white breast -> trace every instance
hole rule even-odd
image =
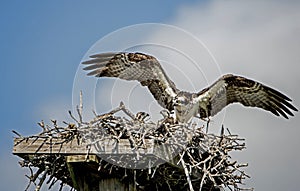
[[[189,104],[184,106],[176,106],[175,109],[176,117],[177,121],[184,123],[188,122],[189,120],[198,114],[199,110],[199,102],[193,102]]]

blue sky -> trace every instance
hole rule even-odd
[[[38,108],[50,101],[64,99],[66,105],[65,112],[71,108],[73,79],[80,61],[90,46],[103,36],[119,28],[134,24],[148,22],[166,22],[171,19],[180,5],[180,1],[165,2],[153,1],[133,1],[124,3],[120,1],[69,1],[8,1],[1,4],[0,11],[1,34],[0,38],[1,70],[1,111],[0,160],[3,165],[9,160],[14,159],[9,164],[17,175],[23,172],[18,170],[17,158],[11,155],[12,147],[12,135],[11,130],[16,130],[26,136],[41,131],[35,123],[41,120]],[[24,181],[16,180],[15,184],[11,184],[16,177],[12,172],[5,178],[2,170],[0,190],[20,190],[25,188],[25,178],[21,176]]]
[[[236,73],[251,77],[264,82],[281,90],[292,98],[296,107],[300,108],[300,91],[293,88],[300,81],[299,70],[300,31],[299,12],[300,4],[296,1],[274,1],[270,2],[248,1],[244,3],[237,1],[183,1],[131,1],[124,3],[117,1],[108,1],[104,2],[96,1],[51,1],[43,2],[33,1],[8,1],[0,6],[0,19],[1,31],[0,42],[1,68],[0,72],[1,98],[0,167],[4,169],[0,173],[0,190],[21,190],[25,188],[26,184],[24,173],[17,164],[18,158],[12,155],[12,135],[11,130],[16,130],[25,136],[41,131],[35,123],[52,115],[45,110],[54,110],[51,106],[64,105],[58,108],[57,114],[71,109],[72,101],[72,87],[75,74],[81,60],[89,48],[98,40],[109,33],[126,26],[142,23],[164,23],[178,26],[190,32],[203,41],[213,53],[221,67],[223,73]],[[296,183],[300,176],[299,155],[292,151],[300,143],[296,135],[299,135],[299,115],[289,121],[274,117],[265,112],[254,110],[245,110],[238,106],[232,106],[225,116],[238,116],[234,119],[227,117],[225,123],[236,132],[240,134],[247,139],[248,151],[241,155],[241,159],[250,163],[249,171],[253,177],[249,184],[259,190],[281,190],[287,187],[297,189]],[[288,159],[288,164],[283,165],[284,159],[273,152],[268,153],[274,144]],[[275,177],[274,164],[278,167],[278,171],[290,175],[287,177]],[[274,158],[270,164],[264,160],[267,156]],[[286,148],[285,144],[292,145],[290,150]],[[274,182],[274,189],[267,186]],[[255,120],[248,118],[253,116]]]
[[[34,119],[35,111],[33,111],[36,107],[49,99],[54,99],[57,97],[71,97],[73,80],[77,67],[83,56],[90,46],[103,36],[119,28],[138,23],[149,22],[166,22],[176,13],[176,7],[180,6],[179,2],[165,3],[145,2],[141,3],[138,1],[126,4],[112,1],[109,2],[91,1],[87,3],[60,1],[36,2],[21,2],[13,1],[1,6],[1,19],[1,61],[2,65],[1,80],[2,89],[1,94],[1,104],[4,108],[2,116],[5,121],[1,124],[7,129],[16,129],[26,134],[35,131],[35,122],[40,119]],[[11,139],[11,135],[7,132],[1,135],[1,141],[7,141]]]

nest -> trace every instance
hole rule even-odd
[[[88,122],[84,122],[82,118],[82,95],[77,110],[78,118],[69,112],[70,116],[74,119],[75,123],[64,123],[66,126],[59,126],[54,119],[51,125],[46,125],[43,121],[37,124],[42,128],[42,132],[36,135],[24,137],[17,132],[13,131],[18,137],[19,141],[15,143],[15,147],[22,142],[34,139],[43,139],[43,142],[33,155],[24,157],[20,163],[22,167],[27,167],[29,170],[29,184],[25,190],[28,190],[33,183],[35,190],[39,191],[42,185],[47,185],[50,190],[54,184],[60,184],[60,191],[65,185],[70,185],[72,190],[74,189],[72,179],[67,167],[67,162],[64,154],[39,154],[40,148],[45,144],[50,145],[54,143],[63,145],[70,142],[75,142],[79,145],[86,145],[86,160],[91,153],[99,152],[99,158],[103,158],[98,163],[98,170],[99,174],[106,174],[109,176],[116,177],[122,181],[131,182],[134,186],[135,190],[153,190],[155,186],[157,190],[222,190],[226,189],[233,190],[253,190],[248,188],[242,188],[244,180],[250,177],[245,173],[243,169],[248,164],[240,164],[236,161],[231,159],[230,152],[245,149],[245,140],[235,135],[231,134],[229,130],[222,127],[220,135],[208,134],[204,131],[204,126],[199,126],[195,123],[181,124],[176,124],[168,114],[167,112],[163,113],[163,119],[155,123],[148,119],[149,115],[141,111],[135,115],[132,113],[121,103],[119,107],[106,114],[99,115],[95,114],[95,118]],[[105,152],[103,145],[110,141],[110,145],[116,145],[112,149],[117,149],[119,143],[125,140],[129,142],[130,152],[116,155],[111,152],[103,157]],[[119,116],[120,111],[126,114],[124,116]]]

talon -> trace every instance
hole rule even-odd
[[[210,120],[209,116],[207,119],[206,132],[207,133],[208,133],[208,129],[210,121]]]

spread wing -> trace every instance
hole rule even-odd
[[[199,97],[206,97],[209,102],[208,113],[209,117],[214,115],[220,111],[229,104],[237,102],[242,104],[245,106],[262,108],[263,109],[271,112],[277,116],[281,115],[282,116],[288,119],[288,115],[293,116],[291,110],[298,111],[291,103],[291,99],[286,96],[278,91],[273,89],[258,82],[239,76],[229,74],[223,76],[218,80],[214,84],[198,93]]]
[[[176,95],[178,91],[175,85],[168,77],[162,68],[160,64],[156,58],[152,56],[140,53],[130,53],[123,52],[119,53],[102,53],[90,56],[91,59],[84,62],[81,64],[88,65],[83,69],[92,71],[87,75],[93,75],[97,77],[114,77],[126,80],[136,80],[140,82],[142,86],[147,86],[150,91],[161,106],[170,110],[174,109],[173,108],[172,100]]]

